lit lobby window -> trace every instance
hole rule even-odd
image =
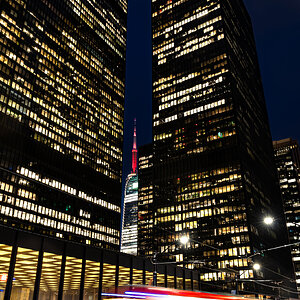
[[[119,269],[119,286],[125,286],[130,284],[130,268],[128,268],[120,266]]]
[[[143,283],[143,270],[141,270],[133,269],[133,284],[136,285],[142,285]]]
[[[41,300],[47,299],[56,300],[58,295],[59,282],[61,266],[62,256],[50,253],[44,252],[43,257],[43,261],[42,268],[40,285],[39,298]]]
[[[33,293],[36,274],[38,258],[39,253],[36,251],[19,247],[17,252],[16,265],[15,263],[14,277],[12,286],[12,290],[10,300],[19,300],[21,299],[26,300],[31,300],[33,297]]]
[[[4,297],[4,293],[6,285],[9,268],[11,252],[13,247],[1,244],[0,245],[0,299],[2,300]]]
[[[115,279],[116,267],[115,265],[111,265],[106,263],[104,263],[103,268],[103,278],[102,285],[103,283],[102,289],[104,292],[111,288],[115,286]]]
[[[67,257],[66,259],[65,274],[64,279],[63,296],[63,300],[66,300],[71,298],[73,300],[77,300],[79,299],[80,287],[81,275],[82,265],[82,261],[83,260],[72,257]]]
[[[83,299],[86,300],[97,300],[98,298],[99,284],[100,266],[100,262],[96,262],[88,260],[86,261],[85,272],[84,292],[84,296]]]

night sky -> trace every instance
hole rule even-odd
[[[291,137],[297,139],[300,143],[300,119],[299,115],[300,109],[300,0],[244,0],[252,19],[267,105],[273,139],[276,140]],[[125,119],[123,167],[123,178],[131,171],[131,156],[133,125],[133,119],[137,117],[137,136],[138,146],[152,142],[152,113],[151,103],[152,99],[151,58],[151,0],[128,0],[129,4],[128,15],[127,58],[126,84]]]

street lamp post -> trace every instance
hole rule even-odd
[[[236,295],[240,294],[239,293],[239,283],[241,275],[242,275],[247,271],[249,270],[245,270],[244,272],[240,274],[239,271],[237,271],[235,272],[236,288]],[[261,270],[259,269],[261,268],[260,264],[256,263],[254,263],[252,267],[255,271]]]
[[[265,224],[269,226],[271,225],[275,222],[275,218],[274,218],[271,216],[265,216],[263,220]],[[300,227],[300,225],[298,223],[293,221],[287,220],[287,223],[290,223],[296,226],[296,227]]]
[[[153,254],[152,263],[154,265],[153,278],[153,286],[157,286],[157,264],[158,266],[157,258],[158,254],[162,254],[166,252],[169,248],[171,246],[175,243],[178,241],[176,241],[170,244],[165,248],[163,252],[159,253],[156,250]],[[180,237],[179,241],[182,245],[186,245],[189,241],[189,237],[185,235],[184,235]],[[166,264],[169,262],[164,262],[166,263],[159,263],[162,264]]]
[[[154,266],[153,279],[153,286],[157,286],[157,254],[158,254],[156,250],[153,255],[153,260],[152,262]]]

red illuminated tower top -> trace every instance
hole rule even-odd
[[[136,117],[134,120],[134,130],[133,141],[132,158],[132,173],[137,173],[137,152],[136,135]]]

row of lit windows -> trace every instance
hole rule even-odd
[[[176,201],[187,201],[193,199],[205,197],[219,194],[226,193],[238,190],[239,188],[240,187],[233,184],[230,185],[227,185],[222,187],[218,187],[209,189],[202,190],[200,191],[187,193],[179,195],[176,196]]]
[[[178,58],[184,55],[186,55],[193,52],[205,47],[213,43],[218,40],[218,41],[225,38],[224,34],[220,34],[215,38],[211,38],[203,42],[197,44],[189,48],[182,50],[181,51],[182,47],[180,46],[176,48],[175,48],[173,52],[169,52],[168,55],[175,53],[175,58]],[[165,64],[167,61],[166,55],[162,53],[162,54],[159,55],[157,64],[160,65]]]
[[[28,178],[30,178],[37,181],[56,189],[63,191],[69,194],[74,196],[78,196],[80,198],[93,203],[100,206],[104,207],[117,212],[121,212],[120,207],[105,201],[96,197],[91,196],[82,191],[78,190],[58,181],[57,180],[41,176],[41,175],[35,172],[23,167],[17,169],[17,173],[18,173]]]
[[[73,0],[70,1],[74,4],[72,8],[75,13],[94,31],[119,55],[124,58],[122,53],[117,49],[117,44],[120,42],[125,49],[126,41],[123,35],[124,35],[124,29],[122,35],[120,32],[115,26],[116,25],[120,26],[119,22],[115,22],[118,18],[114,15],[112,10],[108,14],[104,9],[103,12],[106,15],[102,17],[106,21],[105,25],[95,16],[81,0],[79,4]],[[109,34],[102,35],[101,31],[97,30],[94,25],[100,26],[103,30],[104,33],[106,30],[111,33]],[[111,17],[114,22],[109,21]],[[115,41],[118,40],[118,43]]]
[[[197,72],[193,73],[180,75],[175,81],[175,75],[171,74],[170,76],[166,77],[159,78],[158,80],[154,81],[153,86],[159,86],[153,91],[155,92],[170,86],[173,86],[174,83],[178,84],[184,82],[188,80],[191,80],[196,77],[202,74],[202,72]],[[202,68],[213,63],[215,63],[223,60],[227,58],[227,54],[223,54],[212,58],[203,62],[201,62],[201,66]],[[209,85],[215,82],[208,82],[207,84]],[[169,82],[167,81],[171,81],[167,84],[165,84],[165,82]],[[165,99],[168,100],[172,100],[170,99]],[[155,114],[154,117],[156,117]]]
[[[194,114],[205,111],[210,110],[217,107],[221,106],[225,104],[225,99],[224,99],[208,104],[204,105],[189,111],[184,112],[183,116],[185,117],[189,115]],[[166,118],[163,120],[155,121],[153,124],[153,126],[158,126],[158,125],[166,123],[171,122],[178,119],[178,115],[177,114]],[[157,140],[157,137],[156,138]]]
[[[207,7],[214,6],[210,9],[204,9],[200,6],[194,13],[194,14],[173,25],[173,24],[169,27],[166,28],[162,31],[161,32],[162,26],[155,28],[155,31],[153,35],[153,39],[159,36],[167,33],[171,31],[171,30],[178,29],[180,32],[182,29],[181,27],[189,23],[199,19],[220,8],[220,4],[219,4],[215,6],[215,3],[211,2],[212,3],[209,3]],[[207,26],[213,23],[205,22],[207,23],[201,24],[199,25],[199,29]],[[156,13],[158,12],[154,12],[154,14]]]
[[[64,128],[66,130],[61,132],[66,135],[68,131],[71,131],[82,138],[87,139],[86,134],[90,135],[92,138],[97,139],[97,134],[87,129],[83,134],[83,131],[71,126],[71,128],[63,119],[63,117],[59,111],[53,106],[49,106],[44,100],[34,97],[33,100],[47,109],[40,112],[45,116]],[[55,135],[57,134],[51,133],[48,129],[50,125],[46,120],[41,118],[33,112],[29,110],[29,104],[28,99],[25,103],[28,105],[28,109],[15,102],[10,99],[8,103],[9,106],[21,112],[21,113],[31,117],[34,121],[38,122],[40,125],[33,125],[32,128],[36,130],[41,132],[46,135],[52,134],[53,137],[56,141],[59,137]],[[115,133],[115,131],[105,125],[101,126],[102,123],[100,123],[101,128],[111,131],[111,133],[117,137],[119,136],[119,133]],[[17,83],[13,82],[12,81],[12,87],[18,91],[24,91]],[[30,96],[26,90],[23,94],[30,98]],[[57,116],[61,116],[59,118],[52,114],[48,112],[49,109],[52,113],[56,113]],[[4,96],[2,96],[0,100],[5,101]],[[45,129],[40,126],[43,122]],[[105,113],[106,118],[111,115]],[[65,137],[63,137],[61,142],[65,141]],[[106,120],[103,118],[100,119],[104,122]],[[89,143],[93,141],[88,138]],[[119,148],[117,152],[122,152]],[[120,159],[120,155],[118,155],[117,158]],[[100,128],[98,132],[101,132]]]
[[[81,235],[86,237],[103,241],[117,245],[119,244],[119,238],[114,238],[100,233],[94,232],[84,228],[77,227],[67,223],[63,223],[57,220],[50,219],[46,217],[37,216],[37,215],[27,212],[23,210],[18,210],[15,208],[7,207],[0,204],[1,211],[0,209],[1,214],[18,219],[42,225],[50,228],[54,228],[58,230],[61,230],[65,232],[69,232],[77,235]]]
[[[39,38],[35,38],[34,42],[37,46],[33,46],[33,50],[41,53],[40,64],[41,62],[40,68],[47,77],[40,77],[41,81],[37,81],[38,84],[47,83],[43,87],[47,92],[48,88],[47,85],[54,87],[66,96],[69,97],[71,93],[66,93],[63,89],[67,89],[71,90],[73,87],[63,81],[53,73],[57,63],[61,66],[60,62],[56,62],[59,60],[64,63],[63,59],[52,49],[44,43],[39,41]],[[32,98],[31,91],[34,87],[31,85],[21,77],[18,77],[18,82],[12,82],[11,86],[12,86],[14,90],[24,97]],[[7,114],[12,116],[21,121],[22,115],[30,113],[25,107],[20,105],[20,104],[10,100],[9,106],[13,108],[6,111]],[[51,126],[46,122],[44,122],[45,128],[33,126],[37,131],[47,136],[54,140],[53,143],[49,142],[51,144],[56,148],[54,149],[63,151],[59,145],[54,142],[59,139],[55,133],[48,130]],[[27,66],[25,61],[29,58],[22,53],[23,60],[14,53],[6,53],[7,57],[6,61],[9,65],[13,59],[18,64],[32,73],[34,70]],[[122,86],[122,81],[115,76],[112,80],[112,75],[107,68],[103,69],[105,78],[114,83],[114,88]],[[112,120],[112,124],[121,123],[122,116],[114,112],[109,113],[111,114],[107,114],[104,120],[108,118]],[[85,87],[85,77],[82,75],[72,78],[79,83],[79,86]],[[5,26],[8,23],[4,21],[4,18],[9,20],[14,25],[16,25],[15,21],[10,18],[5,12],[2,12],[2,22]],[[72,150],[82,152],[77,145],[67,142],[67,147]],[[39,30],[44,31],[42,24],[38,23],[37,19],[34,14],[30,15],[36,19],[35,24]],[[34,38],[35,34],[33,34],[24,27],[23,30],[30,38]],[[58,45],[59,41],[47,32],[44,33]],[[116,134],[113,129],[111,133],[117,137],[122,134],[122,128],[120,128]],[[121,149],[117,155],[112,154],[119,160],[121,160]],[[96,108],[90,109],[85,104],[85,108],[92,114]],[[79,51],[80,57],[84,57],[83,53],[78,49],[73,48],[74,51]],[[36,138],[42,141],[48,142],[43,137],[39,138],[37,134]],[[80,160],[79,155],[74,155],[75,159]],[[36,115],[32,115],[33,120],[37,120]],[[11,41],[16,42],[16,40],[12,35]],[[56,82],[60,84],[62,88],[57,87]],[[64,128],[71,128],[68,123]],[[115,178],[119,178],[119,173],[113,177]],[[47,108],[50,109],[56,106],[52,105]],[[59,117],[60,113],[57,109],[56,113]],[[4,79],[4,80],[10,86],[10,82]],[[87,98],[87,103],[91,105],[91,103]],[[111,148],[108,152],[115,152]],[[27,48],[27,52],[30,53],[30,48]],[[69,36],[73,42],[77,42]],[[19,67],[11,64],[11,67]],[[83,159],[81,159],[82,162],[87,162]],[[5,63],[5,58],[1,60]],[[109,127],[105,125],[105,130]],[[99,59],[94,61],[96,61],[100,63]],[[68,61],[69,67],[72,67]],[[115,123],[114,118],[118,118],[117,119]],[[64,98],[60,97],[63,102]],[[17,34],[21,34],[19,30]],[[108,100],[113,101],[109,97]],[[63,120],[65,116],[61,116]],[[101,171],[101,167],[97,168]],[[50,118],[50,115],[45,114]],[[112,119],[109,117],[114,116]],[[94,122],[94,119],[90,120]],[[58,72],[58,74],[63,75]],[[107,165],[105,166],[109,169]]]
[[[216,281],[220,280],[225,281],[223,280],[228,280],[229,272],[213,272],[211,273],[207,273],[201,274],[201,280],[206,281]],[[253,272],[253,270],[249,269],[251,270],[243,270],[239,271],[240,277],[242,279],[247,279],[252,278],[254,277]],[[240,263],[235,261],[226,261],[223,265],[228,262],[228,266],[232,267],[233,265],[236,266],[248,266],[246,262],[245,265],[241,260]]]
[[[188,95],[199,90],[203,90],[211,86],[222,82],[226,78],[223,76],[221,76],[217,78],[206,82],[195,85],[187,89],[179,91],[180,92],[176,91],[176,93],[170,94],[166,96],[161,97],[160,102],[163,103],[167,102],[171,100],[175,100],[176,98]],[[178,84],[184,81],[195,78],[202,74],[202,72],[197,72],[199,73],[192,73],[188,75],[176,80],[177,85]],[[169,106],[165,107],[164,104],[163,104],[159,106],[159,110],[161,110],[168,107],[179,104],[184,102],[178,100],[178,102],[174,101],[171,102]],[[164,85],[161,85],[157,88],[159,88]]]
[[[5,202],[11,205],[34,212],[51,217],[52,218],[70,223],[72,223],[76,226],[77,225],[85,227],[91,229],[103,232],[117,236],[119,236],[119,231],[106,226],[101,225],[99,224],[95,224],[91,225],[90,221],[84,219],[76,218],[73,216],[56,210],[39,205],[25,200],[23,200],[2,194],[0,194],[0,201]],[[86,215],[82,215],[83,217],[87,217]],[[36,216],[35,220],[39,216]]]
[[[226,249],[219,250],[213,251],[204,251],[203,254],[204,257],[218,256],[222,257],[227,256],[239,256],[246,255],[251,253],[250,247],[248,246],[246,247],[238,247]]]
[[[153,52],[153,56],[154,55],[158,54],[158,65],[162,64],[166,62],[167,57],[175,53],[175,58],[177,58],[204,47],[214,42],[215,40],[220,40],[224,38],[224,34],[221,34],[217,36],[217,39],[213,37],[217,35],[217,34],[217,30],[212,30],[214,26],[209,26],[211,27],[207,27],[205,31],[206,35],[187,41],[185,44],[175,47],[175,46],[174,42],[172,42],[159,48]],[[214,20],[218,21],[218,18],[214,19]],[[208,22],[206,24],[210,23],[212,22]]]
[[[220,139],[226,137],[231,136],[235,134],[235,129],[233,129],[229,131],[228,130],[224,131],[220,131],[220,127],[210,128],[206,133],[204,129],[201,129],[197,131],[196,132],[197,137],[203,136],[203,137],[207,136],[206,139],[208,142],[213,140]],[[154,135],[154,141],[157,141],[167,139],[173,137],[173,133],[171,132],[165,132],[158,134]],[[176,136],[177,134],[175,131],[175,143],[186,140],[187,141],[191,142],[193,138],[189,137],[190,138],[185,138],[180,136]],[[199,142],[203,143],[204,139],[202,138],[203,139],[196,138],[194,141],[198,143]],[[232,122],[227,126],[234,126],[234,122]],[[212,136],[211,133],[215,133]],[[226,111],[224,110],[220,109],[222,110],[220,111]],[[214,105],[214,103],[211,104]]]

